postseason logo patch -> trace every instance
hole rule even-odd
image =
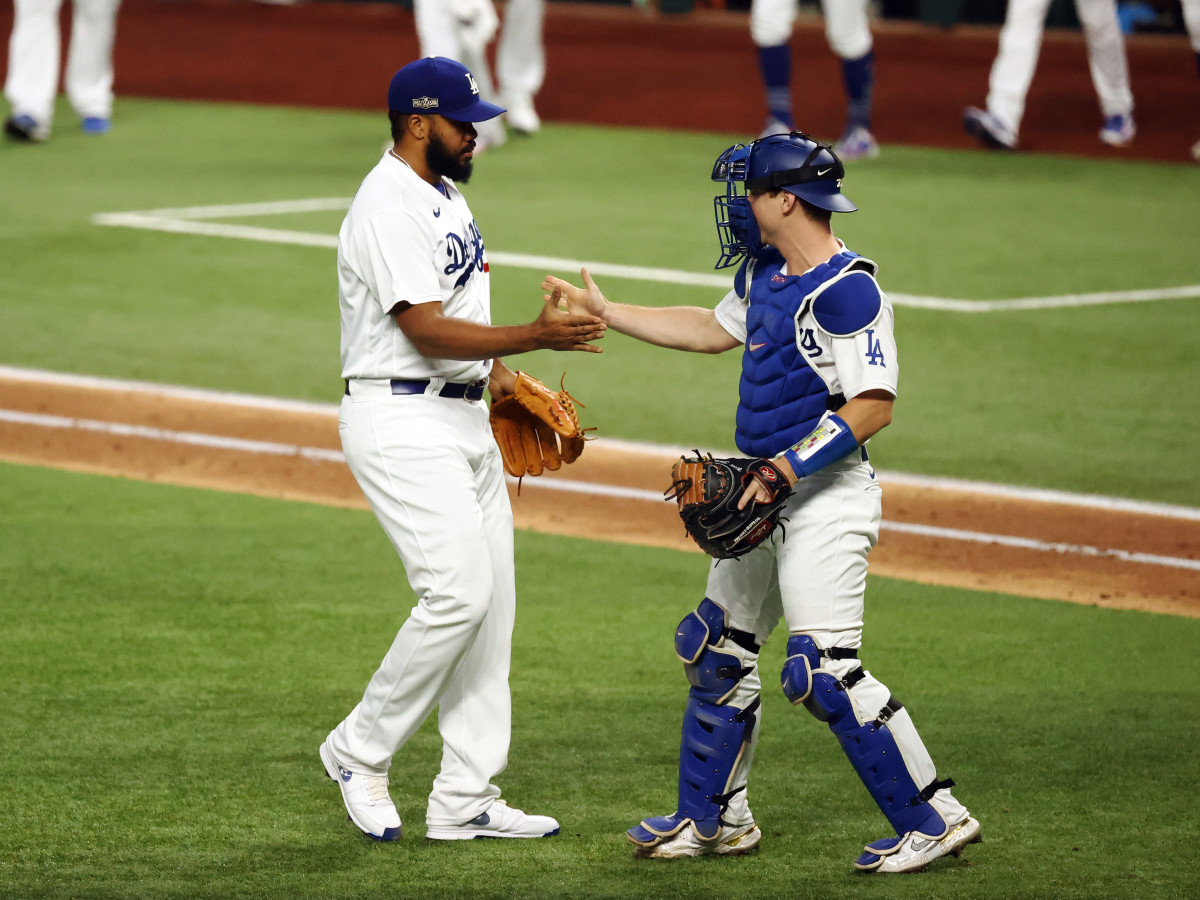
[[[426,96],[418,98],[413,98],[412,103],[413,107],[419,109],[427,109],[436,108],[439,106],[439,102],[438,98],[433,98]]]

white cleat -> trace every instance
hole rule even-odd
[[[764,126],[757,136],[760,139],[771,136],[781,134],[786,135],[796,130],[794,126],[790,125],[779,119],[772,117],[768,117]]]
[[[978,821],[969,816],[949,829],[941,839],[910,831],[902,838],[888,838],[866,846],[865,853],[855,860],[855,865],[859,870],[887,873],[909,873],[921,871],[933,861],[946,855],[959,856],[966,845],[981,841],[981,827]]]
[[[541,121],[535,109],[530,95],[509,96],[505,103],[507,110],[504,117],[509,127],[516,132],[527,135],[532,135],[540,130]]]
[[[498,799],[486,811],[465,824],[452,826],[427,826],[426,838],[436,840],[466,840],[486,838],[541,838],[559,834],[560,824],[551,816],[529,815],[518,809],[509,807],[504,800]]]
[[[402,826],[400,817],[389,795],[387,777],[353,773],[337,762],[326,741],[319,747],[319,754],[327,776],[338,783],[350,821],[367,835],[379,841],[392,841],[401,838]]]
[[[1107,117],[1099,134],[1100,141],[1109,146],[1120,148],[1127,146],[1131,143],[1136,134],[1136,125],[1131,114],[1119,114]]]
[[[640,858],[655,858],[670,859],[695,857],[705,855],[733,856],[745,854],[758,846],[762,836],[760,828],[753,822],[743,825],[735,826],[723,825],[716,839],[709,841],[701,840],[690,823],[668,838],[652,846],[638,845],[635,855]]]

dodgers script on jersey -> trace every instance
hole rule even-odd
[[[442,302],[444,315],[490,325],[490,275],[482,237],[463,195],[449,179],[442,179],[443,191],[423,180],[403,161],[389,151],[364,180],[351,205],[339,234],[338,271],[340,294],[342,378],[438,378],[465,383],[486,378],[491,362],[432,359],[421,355],[394,322],[390,312],[400,303]]]

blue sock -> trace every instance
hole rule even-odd
[[[786,44],[758,48],[760,67],[766,91],[767,106],[770,116],[790,127],[794,127],[791,92],[790,88],[791,60],[790,45]]]
[[[873,50],[858,59],[842,61],[843,81],[848,102],[846,131],[859,126],[869,129],[870,124],[874,78],[874,57]]]

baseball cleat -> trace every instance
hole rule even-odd
[[[539,838],[557,835],[560,831],[559,823],[553,817],[527,814],[520,810],[509,806],[504,800],[497,799],[487,810],[468,822],[461,825],[443,826],[427,826],[426,838],[434,840],[467,840],[489,838]]]
[[[655,858],[670,859],[695,857],[705,855],[734,856],[744,854],[756,848],[761,840],[761,831],[754,822],[743,825],[733,826],[723,825],[716,839],[709,841],[700,839],[690,824],[657,843],[649,845],[638,840],[632,833],[636,828],[626,832],[626,836],[637,848],[634,855],[639,858]]]
[[[85,134],[94,135],[100,135],[108,133],[111,128],[111,121],[108,117],[93,116],[89,116],[82,119],[81,124],[82,129]]]
[[[4,131],[7,137],[17,142],[38,143],[46,141],[50,135],[49,128],[41,124],[30,115],[21,114],[9,117],[4,124]]]
[[[988,111],[968,106],[964,113],[964,130],[986,146],[996,149],[1015,150],[1017,145],[1017,134]]]
[[[1136,126],[1131,114],[1117,114],[1105,118],[1103,127],[1099,133],[1099,138],[1104,144],[1114,147],[1125,147],[1132,141],[1136,133]]]
[[[508,97],[505,104],[507,108],[504,118],[510,128],[521,134],[532,135],[540,130],[541,121],[534,107],[531,96],[523,94]]]
[[[843,161],[863,159],[870,159],[878,157],[880,150],[878,143],[870,131],[862,126],[856,126],[846,131],[834,146],[834,153]]]
[[[401,838],[402,826],[400,817],[389,795],[387,777],[353,773],[338,763],[327,743],[323,742],[318,750],[326,775],[338,783],[350,821],[371,838],[381,841],[392,841]]]
[[[757,136],[759,139],[780,134],[788,134],[795,130],[795,126],[777,118],[769,116],[764,126]]]
[[[907,833],[903,838],[887,838],[868,845],[863,853],[853,864],[860,870],[887,873],[909,873],[921,871],[934,860],[946,855],[959,856],[966,845],[982,841],[980,823],[968,815],[964,820],[949,828],[944,836],[939,839],[915,831]]]

